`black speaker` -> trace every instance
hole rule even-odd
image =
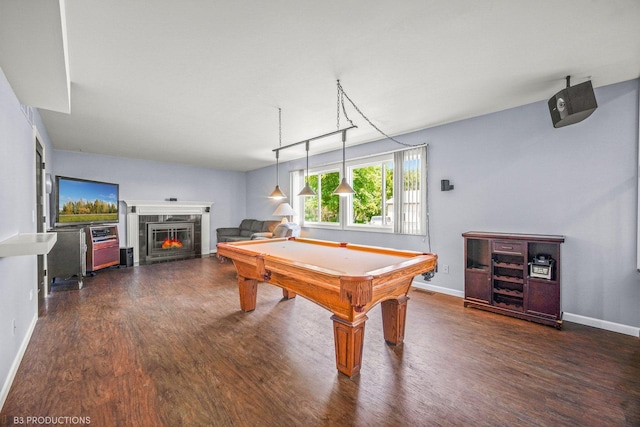
[[[120,248],[120,265],[122,266],[129,267],[133,267],[133,248],[129,247],[130,248]]]
[[[552,97],[548,102],[549,109],[554,128],[558,128],[580,122],[590,116],[597,108],[597,104],[591,81],[588,81],[580,84],[565,88]]]

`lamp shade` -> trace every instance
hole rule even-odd
[[[276,185],[276,186],[272,193],[268,196],[269,198],[278,199],[282,199],[286,198],[286,195],[280,190],[279,185]]]
[[[289,203],[281,203],[273,213],[272,215],[275,216],[291,216],[296,214],[295,212]]]
[[[299,196],[316,196],[316,194],[312,188],[310,186],[308,181],[298,195]]]
[[[354,194],[355,192],[352,188],[347,182],[345,178],[343,178],[340,184],[335,190],[333,194],[341,196],[347,196],[351,194]]]

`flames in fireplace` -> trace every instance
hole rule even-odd
[[[169,239],[171,238],[167,238],[162,242],[161,247],[163,249],[181,248],[183,247],[183,243],[179,240],[177,238]]]

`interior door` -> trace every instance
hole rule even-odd
[[[45,210],[44,201],[44,185],[45,173],[44,166],[43,148],[39,140],[36,138],[35,168],[36,198],[36,216],[37,232],[41,233],[45,231],[45,223],[46,219],[44,214]],[[37,273],[38,287],[37,285],[38,310],[39,316],[43,315],[45,304],[45,298],[48,292],[46,281],[45,266],[45,255],[37,255]]]

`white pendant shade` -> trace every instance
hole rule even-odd
[[[280,189],[278,184],[276,186],[272,193],[268,196],[269,198],[278,199],[283,199],[287,197]]]
[[[281,203],[273,213],[272,215],[275,216],[289,216],[294,215],[296,214],[292,207],[289,203]]]
[[[351,186],[347,183],[346,178],[342,178],[342,180],[340,184],[335,190],[332,194],[343,196],[347,196],[355,193]]]

